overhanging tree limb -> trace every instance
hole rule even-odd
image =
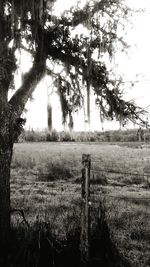
[[[115,88],[114,82],[110,80],[108,73],[104,64],[100,63],[99,61],[95,61],[91,58],[91,78],[90,76],[91,85],[96,93],[99,97],[104,99],[105,102],[99,101],[99,106],[103,112],[103,116],[108,119],[109,118],[115,118],[119,120],[121,116],[124,120],[129,119],[132,121],[138,120],[144,126],[144,120],[139,116],[144,114],[144,110],[139,108],[133,103],[123,100],[122,95],[116,92],[119,92],[119,88],[113,90],[109,88],[109,84]],[[48,54],[54,61],[59,59],[61,61],[67,66],[68,64],[75,67],[76,71],[87,81],[87,65],[86,60],[80,57],[81,56],[74,55],[68,52],[69,51],[67,47],[68,43],[63,46],[63,50],[56,46],[50,49],[48,45],[46,45]]]
[[[35,88],[44,76],[46,71],[46,58],[43,59],[43,60],[39,62],[35,61],[32,67],[29,71],[24,77],[24,80],[20,88],[16,91],[12,97],[9,102],[10,109],[15,113],[17,117],[20,117],[24,109],[25,105],[30,97],[31,97],[33,92],[34,92]]]

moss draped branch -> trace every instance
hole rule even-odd
[[[12,97],[9,102],[10,109],[15,113],[17,117],[20,117],[28,100],[32,95],[33,91],[34,93],[35,88],[44,76],[46,71],[46,60],[45,56],[43,60],[38,62],[36,61],[35,61],[32,67],[27,74],[25,74],[23,82],[20,88],[16,91]]]

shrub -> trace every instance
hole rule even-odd
[[[106,142],[112,141],[109,139],[111,139],[110,132],[109,133],[108,131],[104,133],[104,138]]]
[[[138,141],[137,136],[137,135],[133,133],[128,133],[130,134],[126,134],[123,139],[124,142],[134,142]]]
[[[44,181],[42,180],[47,181],[64,180],[69,180],[67,179],[73,178],[74,175],[73,174],[71,170],[72,169],[70,169],[62,163],[47,163],[45,167],[45,168],[44,172],[43,169],[39,169],[39,180]]]
[[[24,134],[24,141],[27,142],[45,142],[46,140],[46,135],[47,135],[46,131],[35,131],[31,130],[33,131],[25,131]]]
[[[93,179],[91,179],[91,184],[95,184],[104,185],[104,186],[108,184],[108,181],[106,176],[104,175],[106,174],[101,173],[100,175],[96,174],[97,175],[93,175]]]
[[[120,131],[115,131],[114,133],[113,131],[110,137],[110,141],[113,142],[118,142],[122,141],[122,135]]]
[[[65,142],[69,142],[72,141],[72,137],[70,133],[68,132],[63,132],[62,131],[60,140]]]
[[[31,131],[32,132],[26,132],[25,137],[25,141],[28,142],[32,142],[37,141],[36,138],[36,137],[35,133]]]
[[[47,133],[46,137],[46,141],[51,141],[55,142],[59,141],[59,136],[56,130],[54,130],[50,133]]]
[[[38,142],[53,141],[58,142],[56,141],[67,142],[75,141],[78,142],[136,142],[138,141],[137,134],[137,129],[134,129],[130,130],[123,130],[99,132],[98,131],[92,132],[75,132],[71,133],[66,131],[58,132],[55,130],[51,131],[53,132],[49,134],[47,130],[43,131],[36,131],[32,130],[23,132],[18,139],[18,142]],[[150,141],[150,135],[148,130],[145,130],[145,141]]]
[[[145,141],[148,142],[150,141],[150,133],[148,132],[146,133],[145,134]]]

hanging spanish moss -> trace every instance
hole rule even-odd
[[[30,41],[33,42],[39,39],[41,39],[41,36],[39,36],[39,28],[44,28],[44,24],[47,16],[47,5],[55,1],[51,0],[31,0],[1,0],[0,3],[0,10],[1,18],[2,20],[2,16],[5,18],[5,25],[2,24],[3,23],[1,20],[1,26],[0,27],[3,26],[3,31],[5,30],[7,36],[9,36],[9,39],[14,40],[14,46],[16,47],[20,47],[21,43],[21,38],[23,38],[26,34],[26,41]],[[11,30],[11,34],[9,33]]]
[[[50,133],[52,132],[53,128],[52,114],[52,109],[51,105],[48,105],[47,109],[48,117],[48,129]]]
[[[64,15],[57,19],[51,15],[50,5],[56,1],[50,0],[3,0],[0,1],[1,13],[6,15],[0,17],[0,40],[5,40],[8,45],[11,40],[14,40],[13,51],[17,48],[22,48],[23,41],[24,37],[27,43],[25,49],[30,50],[34,63],[34,67],[39,62],[44,62],[47,58],[51,58],[53,62],[60,60],[66,68],[66,72],[69,78],[61,76],[59,88],[59,92],[64,122],[69,114],[73,109],[77,109],[83,104],[82,93],[83,87],[87,89],[87,113],[90,122],[90,90],[94,90],[95,94],[104,99],[99,104],[101,111],[106,118],[110,117],[119,119],[118,112],[122,111],[121,119],[127,116],[126,105],[122,106],[122,100],[118,94],[117,104],[112,101],[116,97],[112,90],[109,86],[110,80],[105,63],[102,60],[102,55],[106,53],[111,56],[114,51],[114,42],[117,41],[117,14],[126,14],[126,6],[121,6],[119,0],[111,1],[111,9],[110,6],[110,1],[94,1],[91,6],[88,0],[84,8],[80,10],[80,2],[74,10],[67,13],[72,15],[72,19],[68,19]],[[83,34],[74,38],[71,35],[72,26],[77,26],[81,23],[88,29],[90,34],[88,38]],[[98,51],[98,59],[94,61],[93,56],[94,51]],[[125,44],[120,37],[119,41],[123,46]],[[1,47],[4,42],[0,42],[0,50],[2,51]],[[47,28],[43,25],[48,21]],[[1,76],[3,71],[1,67]],[[116,3],[120,5],[117,7]],[[9,53],[7,48],[7,55]]]

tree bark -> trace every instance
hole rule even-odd
[[[8,126],[7,119],[4,124],[4,119],[2,120],[1,118],[0,123],[0,252],[4,251],[8,243],[9,236],[10,222],[10,168],[12,156],[12,151],[13,145],[11,139],[10,132]]]
[[[46,59],[45,57],[43,58],[36,58],[32,67],[26,75],[22,85],[15,93],[12,97],[8,103],[7,94],[8,88],[0,87],[1,91],[0,96],[0,259],[3,258],[3,252],[7,252],[9,244],[10,222],[10,168],[12,156],[13,144],[20,133],[22,127],[23,121],[20,117],[24,109],[25,105],[29,98],[32,94],[36,86],[43,77],[45,73]],[[41,53],[37,53],[38,56]]]
[[[10,147],[7,147],[7,150],[4,150],[4,149],[0,147],[0,241],[1,245],[4,245],[5,241],[7,241],[8,235],[8,231],[10,224],[10,164],[11,160],[12,150]]]
[[[0,266],[1,264],[1,255],[3,258],[3,253],[6,247],[6,253],[7,253],[9,244],[10,222],[10,167],[11,163],[12,155],[13,144],[20,133],[22,127],[23,121],[20,117],[28,100],[31,96],[36,86],[40,81],[44,77],[46,68],[46,57],[45,53],[43,49],[43,33],[40,26],[39,31],[39,39],[37,39],[36,52],[33,57],[34,57],[33,65],[29,72],[25,75],[24,80],[20,88],[15,92],[9,102],[8,99],[8,92],[11,81],[13,77],[13,74],[16,68],[16,62],[14,54],[16,47],[10,48],[8,46],[10,40],[14,39],[14,43],[15,45],[14,26],[14,13],[12,15],[12,19],[13,25],[8,24],[8,16],[6,16],[4,8],[5,6],[4,4],[0,5],[1,6],[0,13],[0,80]],[[12,5],[10,10],[13,12]]]

